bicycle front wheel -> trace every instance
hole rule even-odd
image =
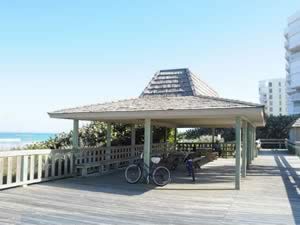
[[[153,180],[156,185],[160,186],[164,186],[169,183],[171,179],[170,175],[170,171],[165,167],[164,166],[160,166],[156,168],[153,172]]]
[[[125,173],[125,177],[128,183],[133,184],[137,183],[140,179],[142,177],[142,173],[141,168],[137,165],[133,164],[131,165],[130,165],[126,168]]]

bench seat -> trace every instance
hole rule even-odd
[[[79,169],[80,171],[81,176],[88,176],[88,169],[93,168],[93,167],[98,168],[97,175],[98,173],[100,174],[106,172],[105,169],[106,166],[113,165],[118,167],[121,162],[127,162],[125,161],[133,162],[138,158],[129,158],[131,159],[122,160],[118,159],[99,161],[93,162],[76,165],[76,170]]]

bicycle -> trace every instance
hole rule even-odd
[[[171,180],[170,173],[169,169],[168,169],[164,166],[160,166],[158,165],[161,160],[161,157],[151,157],[151,158],[150,172],[148,173],[146,169],[147,168],[143,161],[143,153],[138,163],[129,165],[126,169],[125,172],[125,177],[128,183],[133,184],[138,183],[143,176],[143,174],[146,179],[147,183],[149,183],[151,178],[156,185],[159,186],[163,186],[167,185],[170,181]]]

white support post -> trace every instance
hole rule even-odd
[[[144,155],[143,153],[144,159],[144,168],[147,174],[143,174],[145,175],[149,174],[150,168],[150,161],[151,143],[151,119],[145,119],[144,132]]]
[[[131,158],[134,158],[135,157],[135,153],[136,137],[136,131],[134,123],[131,127]]]
[[[255,160],[254,159],[255,153],[255,144],[256,146],[254,135],[254,129],[255,129],[252,125],[251,140],[251,144],[252,142],[251,147],[251,161]]]
[[[154,126],[151,125],[151,130],[150,134],[151,136],[150,137],[151,147],[152,149],[153,144],[153,140],[154,130]]]
[[[249,169],[251,162],[251,151],[252,141],[251,137],[252,133],[251,135],[252,129],[250,122],[248,125],[247,134],[247,169]]]
[[[174,147],[175,145],[174,149],[177,150],[177,128],[173,128],[175,129],[174,134]]]
[[[241,172],[241,119],[242,118],[238,117],[236,119],[235,133],[236,139],[236,145],[235,162],[236,166],[235,171],[235,188],[236,190],[240,190]]]
[[[212,128],[212,150],[214,148],[215,138],[215,128]]]
[[[168,150],[168,129],[169,128],[165,127],[164,142],[164,151],[167,152]]]
[[[256,144],[256,127],[254,127],[254,144],[255,156],[254,154],[255,158],[258,156],[258,150]]]
[[[167,143],[168,137],[168,129],[169,128],[165,127],[165,133],[164,138],[164,142]]]
[[[73,120],[73,129],[72,144],[74,150],[77,151],[78,151],[79,147],[79,120]]]
[[[248,131],[247,122],[244,122],[243,127],[243,140],[242,157],[242,177],[244,178],[246,177],[247,169],[247,156],[248,148],[247,141],[248,135],[247,137]]]

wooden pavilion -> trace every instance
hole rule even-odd
[[[132,124],[132,144],[135,144],[135,124],[143,124],[145,137],[143,146],[144,158],[144,163],[150,166],[150,157],[153,146],[152,143],[152,126],[158,126],[170,128],[189,128],[193,127],[218,128],[235,128],[236,138],[235,161],[235,185],[236,189],[240,189],[241,176],[245,178],[247,167],[257,154],[255,146],[255,128],[261,126],[265,126],[265,119],[264,106],[248,102],[222,98],[211,88],[188,69],[172,69],[168,70],[161,70],[155,74],[153,78],[143,92],[138,98],[123,100],[68,109],[61,110],[49,113],[50,118],[66,119],[73,120],[73,149],[79,149],[79,140],[78,136],[79,120],[88,121],[99,121],[106,122],[108,126],[107,139],[107,147],[111,148],[111,123],[116,122]]]

